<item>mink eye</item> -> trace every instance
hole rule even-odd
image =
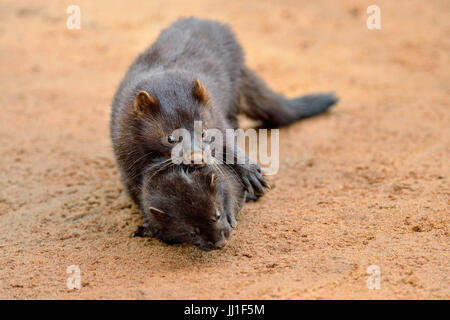
[[[216,212],[215,216],[217,220],[219,220],[221,216],[221,212],[217,209],[216,208]]]
[[[174,136],[170,135],[167,137],[167,139],[168,143],[172,144],[176,142],[176,140]]]
[[[205,138],[207,133],[207,132],[204,128],[202,131],[202,138]]]
[[[200,235],[200,230],[197,226],[194,230],[195,231],[190,232],[191,237],[196,237]]]

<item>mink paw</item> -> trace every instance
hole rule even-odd
[[[254,195],[258,198],[266,193],[266,189],[270,189],[270,186],[259,166],[255,164],[251,164],[244,166],[241,175],[241,179],[244,185],[245,190],[249,193]]]

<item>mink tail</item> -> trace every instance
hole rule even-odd
[[[244,103],[240,106],[240,111],[250,118],[262,121],[264,126],[271,128],[285,126],[289,125],[299,120],[317,115],[326,111],[339,100],[334,93],[327,93],[309,94],[291,99],[287,98],[282,95],[275,92],[268,87],[262,79],[246,67],[243,71],[243,84],[241,93]]]

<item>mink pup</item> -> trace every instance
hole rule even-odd
[[[155,42],[136,59],[121,82],[113,100],[110,128],[113,148],[123,182],[134,201],[140,204],[145,169],[158,163],[164,164],[170,161],[171,150],[180,141],[171,134],[176,129],[183,128],[193,132],[194,128],[194,121],[202,121],[204,132],[209,128],[219,129],[225,136],[225,129],[229,128],[236,129],[238,125],[237,114],[242,113],[253,119],[259,120],[267,127],[277,127],[287,125],[303,118],[310,117],[325,111],[337,101],[333,94],[317,94],[289,99],[267,87],[263,80],[245,66],[243,52],[229,27],[214,21],[192,18],[177,21],[161,33]],[[268,184],[258,165],[246,158],[245,164],[227,164],[237,175],[248,192],[252,193],[257,197],[263,194]],[[235,146],[230,147],[231,141],[224,139],[224,155],[231,153],[233,158],[245,157],[245,153]]]
[[[144,177],[140,207],[143,211],[145,224],[137,229],[135,236],[155,237],[169,244],[184,243],[192,244],[205,251],[223,247],[236,224],[236,216],[241,210],[245,201],[245,191],[241,183],[229,168],[225,168],[219,171],[215,171],[209,167],[193,170],[184,166],[172,166],[171,168],[154,174],[154,171],[146,173]]]

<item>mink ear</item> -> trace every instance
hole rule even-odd
[[[218,182],[218,178],[216,174],[215,173],[211,173],[206,176],[206,187],[210,189],[210,191],[214,193],[214,195],[217,191]]]
[[[159,209],[153,207],[149,207],[149,210],[152,215],[157,219],[160,219],[166,217],[166,213]]]
[[[209,101],[209,93],[208,91],[200,81],[199,79],[194,79],[193,84],[193,90],[192,92],[194,96],[200,103],[205,104]]]
[[[213,189],[217,188],[216,187],[216,176],[213,172],[210,177],[210,187]]]
[[[145,91],[139,91],[134,101],[133,108],[134,112],[138,115],[142,115],[156,112],[159,108],[159,103],[157,99],[157,98]]]

